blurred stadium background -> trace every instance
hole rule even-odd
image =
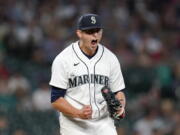
[[[58,135],[59,131],[58,114],[51,108],[50,101],[50,92],[48,84],[50,78],[51,66],[52,61],[56,55],[70,43],[77,39],[75,33],[76,20],[78,16],[84,13],[96,13],[101,15],[105,27],[103,40],[102,42],[117,55],[120,60],[126,84],[127,107],[126,118],[120,122],[115,122],[119,135],[180,135],[180,0],[92,0],[88,1],[84,0],[0,0],[0,135]]]

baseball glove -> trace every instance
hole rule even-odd
[[[110,116],[111,117],[115,120],[119,120],[123,118],[124,116],[124,114],[120,116],[119,116],[117,112],[122,106],[120,102],[120,101],[117,100],[114,93],[113,93],[109,87],[105,86],[101,89],[102,96],[104,97],[104,98],[107,104],[108,109]]]

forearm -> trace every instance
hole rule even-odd
[[[116,97],[121,103],[124,108],[126,104],[126,100],[125,95],[123,92],[119,91],[116,95]]]
[[[72,117],[76,118],[79,117],[80,110],[79,110],[71,105],[71,104],[67,102],[69,101],[67,101],[62,97],[60,97],[60,98],[56,100],[56,101],[52,103],[53,108],[54,108],[60,112],[61,112],[66,115]]]

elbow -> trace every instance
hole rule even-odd
[[[55,101],[51,103],[51,105],[54,109],[55,108],[57,107],[57,103]]]
[[[64,98],[61,97],[56,100],[54,101],[51,101],[51,104],[54,109],[59,110],[59,109],[61,105],[61,100]]]

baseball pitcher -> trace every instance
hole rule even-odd
[[[76,33],[79,40],[71,44],[60,53],[54,60],[52,66],[52,71],[50,83],[51,89],[51,102],[53,107],[61,113],[59,118],[60,124],[60,131],[61,135],[117,135],[116,129],[114,125],[114,119],[120,119],[124,117],[125,100],[125,96],[122,91],[125,87],[124,81],[121,70],[120,64],[118,60],[114,54],[100,43],[102,37],[103,31],[103,27],[99,16],[95,14],[85,14],[79,18],[77,25]]]

